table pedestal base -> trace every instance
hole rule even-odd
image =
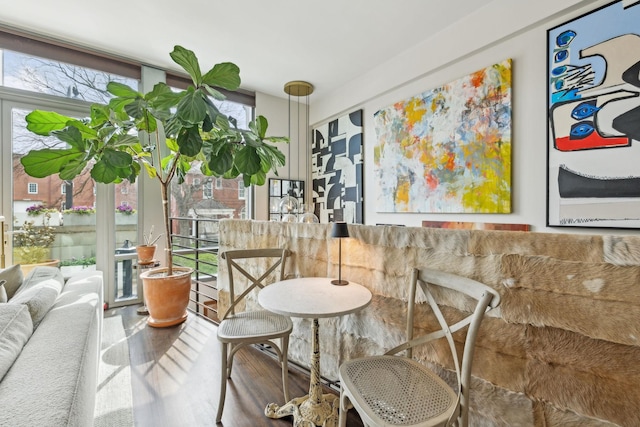
[[[328,427],[337,427],[339,415],[339,397],[333,394],[323,394],[320,403],[315,403],[308,395],[293,399],[281,407],[274,403],[268,404],[265,410],[265,415],[270,418],[280,418],[290,416],[294,416],[293,427],[313,427],[317,426]]]

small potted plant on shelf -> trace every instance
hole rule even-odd
[[[162,233],[154,238],[153,235],[155,227],[151,226],[149,234],[143,233],[144,244],[136,246],[137,255],[139,264],[146,265],[154,263],[155,261],[154,257],[157,245],[156,247],[155,243],[162,237]]]
[[[67,143],[66,149],[44,149],[31,151],[20,159],[27,174],[38,178],[58,173],[61,179],[72,179],[88,167],[93,180],[103,183],[133,182],[142,171],[159,182],[164,213],[165,266],[142,273],[145,300],[149,311],[148,323],[153,326],[172,326],[185,320],[191,285],[191,268],[173,266],[171,249],[169,211],[169,185],[176,176],[180,185],[191,167],[198,167],[204,175],[228,178],[243,177],[244,186],[263,185],[270,170],[277,174],[277,168],[284,165],[285,156],[273,143],[289,141],[287,137],[266,137],[268,121],[261,115],[250,123],[248,129],[238,129],[236,121],[220,112],[211,98],[221,100],[225,97],[216,87],[236,91],[240,85],[239,67],[232,63],[219,63],[203,74],[194,52],[176,45],[170,56],[190,77],[193,83],[185,90],[176,92],[165,83],[157,83],[149,93],[141,93],[123,84],[111,82],[107,85],[107,91],[114,96],[108,104],[93,104],[89,119],[80,120],[54,112],[34,111],[26,115],[27,129],[39,135],[52,135]],[[175,309],[153,307],[156,299],[168,301]]]
[[[13,232],[13,260],[14,264],[20,264],[23,275],[28,274],[31,270],[37,266],[58,266],[59,260],[52,259],[51,254],[51,249],[55,240],[55,229],[49,223],[50,213],[46,212],[43,221],[41,225],[36,225],[34,221],[26,221],[20,226],[15,228]]]

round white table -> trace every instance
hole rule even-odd
[[[268,404],[265,410],[265,415],[271,418],[278,418],[293,415],[295,425],[304,425],[304,421],[312,423],[317,426],[332,427],[338,425],[339,397],[333,394],[323,394],[320,379],[319,318],[335,317],[353,313],[365,308],[371,301],[371,292],[360,284],[336,285],[331,284],[332,278],[310,277],[308,278],[296,278],[273,283],[261,290],[258,296],[258,300],[261,306],[270,311],[292,317],[313,318],[312,329],[311,378],[308,395],[294,399],[282,406],[272,403]]]

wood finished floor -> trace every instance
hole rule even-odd
[[[167,427],[216,426],[215,419],[219,394],[220,368],[220,350],[216,335],[216,325],[191,313],[185,323],[176,327],[159,329],[146,326],[146,317],[136,313],[137,306],[109,309],[104,316],[118,315],[122,317],[129,344],[135,427]],[[293,417],[274,420],[264,416],[264,409],[267,403],[274,402],[283,404],[282,388],[279,363],[270,356],[255,348],[245,348],[235,355],[232,379],[228,385],[222,421],[218,426],[233,427],[292,426]],[[302,396],[308,393],[309,376],[295,369],[290,369],[290,397]],[[347,425],[351,427],[359,427],[363,425],[356,412],[351,409]],[[332,390],[325,390],[337,394]]]

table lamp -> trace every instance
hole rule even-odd
[[[331,237],[340,239],[339,244],[339,260],[338,267],[339,267],[337,280],[333,280],[330,282],[334,285],[346,285],[350,282],[341,279],[341,246],[342,238],[349,238],[349,233],[347,225],[345,222],[334,222],[332,230]]]

